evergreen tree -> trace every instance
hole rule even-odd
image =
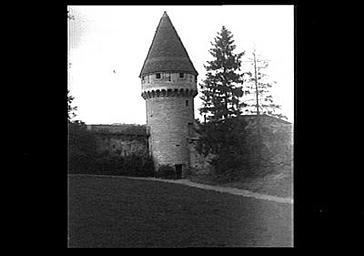
[[[243,79],[243,74],[239,74],[241,63],[241,58],[244,54],[244,52],[235,54],[234,51],[235,47],[232,33],[223,26],[212,44],[213,48],[209,49],[209,53],[215,58],[211,61],[207,61],[208,65],[204,65],[207,71],[206,78],[200,86],[202,94],[203,105],[200,109],[200,113],[205,116],[207,121],[216,121],[240,115],[243,104],[239,100],[243,95],[242,87]]]
[[[223,26],[212,44],[213,47],[209,51],[213,57],[213,61],[208,61],[205,67],[207,72],[205,80],[200,85],[202,96],[202,107],[199,112],[205,117],[205,122],[199,124],[197,131],[199,135],[199,139],[196,146],[197,151],[205,155],[211,154],[215,155],[210,162],[214,168],[214,175],[217,180],[224,181],[238,180],[243,173],[244,165],[246,161],[243,156],[246,149],[246,145],[244,133],[244,128],[246,124],[245,120],[238,118],[242,111],[243,103],[239,100],[243,95],[242,85],[243,83],[243,74],[240,70],[241,64],[241,58],[245,53],[234,53],[235,46],[232,33]]]

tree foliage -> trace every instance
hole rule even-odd
[[[214,174],[218,180],[225,180],[232,181],[240,179],[243,176],[248,174],[247,162],[245,158],[248,146],[246,138],[245,130],[247,123],[245,119],[238,117],[232,117],[219,121],[211,121],[204,123],[200,123],[198,131],[199,139],[196,145],[197,151],[205,156],[210,154],[214,156],[210,162],[214,169]]]
[[[241,63],[241,58],[245,52],[238,53],[234,53],[235,46],[232,33],[223,26],[221,30],[211,44],[213,46],[209,51],[213,58],[213,61],[207,61],[207,65],[203,65],[207,71],[206,78],[200,85],[202,95],[201,97],[203,105],[200,109],[200,113],[205,116],[208,121],[218,121],[233,116],[238,116],[241,112],[242,105],[239,99],[243,96],[242,83],[243,85],[243,74],[239,74]]]
[[[73,105],[74,96],[70,95],[70,91],[68,90],[67,100],[68,110],[68,159],[69,167],[73,172],[76,169],[84,169],[91,168],[91,164],[97,153],[97,144],[96,138],[94,134],[87,130],[87,127],[85,123],[79,120],[73,120],[76,115],[75,111],[77,110],[77,107]]]
[[[77,120],[69,123],[68,135],[69,151],[70,153],[74,153],[78,155],[82,155],[90,157],[94,157],[96,154],[96,147],[97,147],[95,135],[91,132],[87,130],[87,128],[86,124],[81,121]]]
[[[239,118],[244,106],[240,99],[243,95],[243,73],[240,72],[241,62],[241,58],[245,52],[234,54],[235,47],[232,33],[223,26],[214,41],[213,46],[209,51],[213,58],[213,61],[208,61],[205,67],[207,72],[206,78],[201,85],[202,98],[202,108],[200,108],[200,113],[205,116],[205,122],[198,124],[197,132],[200,136],[196,146],[197,151],[206,156],[210,154],[215,155],[211,161],[216,177],[221,180],[226,178],[230,181],[239,179],[242,174],[242,170],[244,165],[244,152],[246,148],[246,143],[244,134],[246,123],[244,119]]]
[[[68,90],[67,100],[68,114],[68,121],[71,122],[71,120],[75,117],[76,117],[77,106],[73,106],[73,102],[74,98],[71,94],[70,96],[70,91]]]
[[[219,181],[237,181],[244,177],[262,175],[266,174],[270,170],[273,157],[270,146],[263,142],[262,137],[268,139],[276,136],[271,129],[262,129],[259,115],[253,121],[241,115],[245,109],[252,114],[257,114],[255,82],[257,82],[260,113],[278,117],[285,117],[276,111],[281,107],[274,103],[270,89],[274,83],[269,80],[267,74],[263,71],[268,65],[267,61],[257,68],[257,80],[255,81],[255,70],[241,70],[241,58],[245,52],[236,54],[232,52],[235,48],[232,33],[223,27],[214,40],[213,48],[209,51],[213,58],[205,67],[207,72],[205,80],[200,84],[202,95],[202,107],[199,112],[206,117],[204,122],[197,122],[198,126],[197,132],[199,136],[196,146],[197,151],[205,156],[213,156],[210,161],[213,168],[214,177]]]
[[[258,107],[260,114],[264,114],[276,117],[283,119],[288,119],[284,114],[283,116],[281,109],[281,105],[275,103],[272,93],[272,88],[278,85],[277,83],[271,79],[267,71],[270,63],[266,60],[262,60],[257,57],[256,62],[252,61],[251,64],[251,69],[244,74],[244,91],[246,96],[244,100],[245,106],[244,113],[254,114],[258,114]],[[257,76],[255,77],[255,68],[257,72]],[[258,98],[258,105],[257,102],[257,96]],[[257,79],[257,84],[255,83]]]
[[[154,164],[152,158],[148,154],[142,155],[132,154],[121,157],[113,155],[108,152],[98,152],[97,139],[95,133],[87,129],[87,125],[83,122],[79,120],[71,120],[71,117],[75,116],[74,112],[77,108],[72,105],[73,97],[69,94],[67,98],[68,104],[68,173],[75,173],[113,175],[123,175],[143,177],[154,175]],[[136,131],[145,133],[145,126],[130,125],[126,125],[124,131],[135,133]]]

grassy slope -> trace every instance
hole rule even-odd
[[[75,176],[69,176],[69,247],[185,247],[196,246],[200,247],[211,246],[291,246],[291,205],[277,203],[225,194],[188,187],[182,185],[148,181],[134,180],[122,178]]]
[[[259,193],[267,194],[275,196],[284,197],[288,197],[293,198],[293,180],[292,167],[287,167],[276,171],[263,177],[251,178],[245,178],[238,182],[225,183],[221,183],[214,181],[212,175],[189,176],[188,179],[195,182],[200,183],[212,185],[217,185],[227,187],[231,187],[243,189]]]

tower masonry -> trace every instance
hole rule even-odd
[[[165,11],[157,27],[154,37],[140,74],[142,91],[142,96],[146,102],[146,122],[150,133],[149,140],[149,152],[152,154],[157,170],[160,165],[169,165],[175,168],[178,177],[183,177],[184,173],[190,166],[190,154],[188,140],[193,131],[194,113],[194,98],[197,94],[197,78],[198,74],[191,61],[171,21]]]

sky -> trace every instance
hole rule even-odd
[[[78,109],[76,118],[88,124],[110,124],[117,123],[146,124],[146,110],[145,102],[141,95],[141,83],[139,75],[153,38],[160,19],[166,11],[185,47],[191,60],[199,74],[198,84],[204,79],[206,71],[203,65],[213,58],[208,51],[211,47],[211,43],[223,25],[232,32],[236,47],[236,53],[245,51],[241,70],[252,68],[247,61],[255,47],[257,55],[269,60],[269,68],[265,71],[276,84],[272,94],[275,102],[282,106],[282,113],[288,117],[288,121],[293,123],[294,111],[294,9],[293,5],[250,6],[246,5],[228,5],[226,6],[67,6],[72,19],[68,19],[68,87]],[[197,108],[201,107],[200,93],[195,98],[195,118],[202,119]]]

